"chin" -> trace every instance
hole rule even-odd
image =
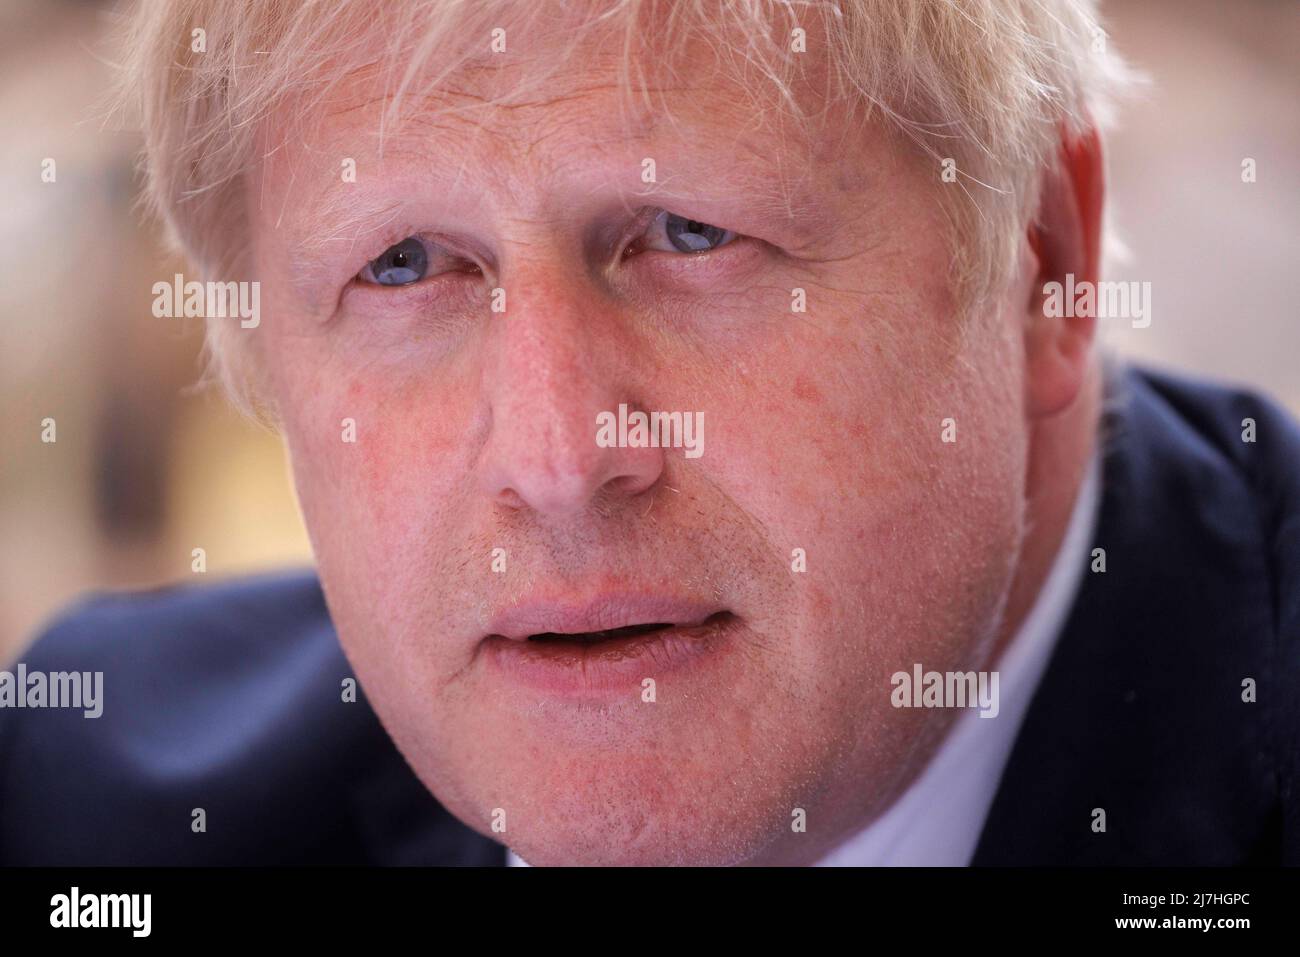
[[[458,808],[450,808],[462,820],[508,847],[533,866],[721,866],[745,862],[771,843],[789,821],[789,811],[772,804],[773,791],[749,786],[737,791],[724,786],[714,774],[700,779],[673,762],[654,768],[648,762],[608,757],[604,760],[580,759],[501,774],[498,779],[520,783],[493,790],[501,797],[472,801],[468,817]],[[497,806],[506,808],[506,833],[493,833],[483,826]]]
[[[534,866],[726,866],[744,863],[765,845],[770,836],[746,832],[726,818],[720,830],[699,823],[698,812],[662,808],[658,813],[646,815],[637,811],[587,814],[580,818],[543,818],[511,839],[511,846],[515,853]]]

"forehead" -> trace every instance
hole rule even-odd
[[[582,29],[578,42],[559,28],[523,30],[506,25],[505,51],[491,52],[491,36],[453,34],[451,52],[428,56],[412,66],[380,61],[342,74],[323,97],[301,94],[287,99],[264,126],[263,156],[303,148],[333,155],[362,153],[402,164],[436,159],[442,164],[478,165],[476,173],[506,173],[514,164],[531,171],[558,170],[601,154],[633,161],[664,159],[655,152],[689,147],[734,159],[742,182],[748,161],[762,161],[764,181],[804,179],[816,166],[840,154],[860,131],[856,111],[827,98],[826,58],[774,52],[775,59],[757,58],[749,48],[756,42],[737,25],[713,25],[707,34],[683,32],[627,38],[616,23]],[[481,166],[490,155],[492,171]]]

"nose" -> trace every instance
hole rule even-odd
[[[491,413],[491,426],[478,468],[482,490],[497,504],[550,516],[569,516],[589,508],[598,500],[605,504],[630,499],[652,488],[664,471],[664,450],[646,447],[604,447],[597,443],[598,414],[617,410],[621,402],[635,407],[629,359],[635,355],[614,312],[618,307],[590,280],[569,267],[518,269],[506,289],[506,311],[491,316],[485,354],[483,386]]]

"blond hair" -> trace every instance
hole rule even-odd
[[[968,306],[995,292],[1014,267],[1020,236],[1036,206],[1041,175],[1065,136],[1105,123],[1111,94],[1126,79],[1122,63],[1108,49],[1092,0],[531,0],[408,0],[383,6],[382,25],[392,42],[375,43],[372,5],[348,0],[141,0],[127,28],[119,102],[138,115],[145,139],[146,200],[165,225],[169,238],[206,279],[238,275],[247,224],[238,189],[255,162],[254,143],[259,123],[290,95],[301,98],[306,110],[354,70],[373,69],[390,97],[385,119],[395,118],[412,83],[435,84],[479,54],[492,30],[507,23],[524,33],[564,18],[567,41],[576,47],[594,27],[622,27],[626,87],[642,66],[636,54],[643,36],[671,50],[688,36],[705,37],[741,70],[759,72],[793,106],[792,81],[803,66],[791,52],[792,29],[807,29],[809,56],[817,56],[816,36],[837,95],[853,98],[934,160],[937,180],[943,163],[958,175],[945,207],[954,230],[954,280]],[[249,408],[250,382],[229,341],[229,322],[208,323],[210,367],[239,405]],[[203,30],[204,53],[192,51],[196,30]]]

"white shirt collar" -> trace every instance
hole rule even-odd
[[[935,756],[902,796],[879,818],[820,860],[817,866],[963,866],[970,862],[1020,726],[1071,609],[1086,570],[1101,495],[1100,456],[1095,452],[1085,473],[1063,541],[1035,603],[1003,653],[999,665],[999,712],[995,718],[981,719],[976,709],[966,709],[955,721]],[[510,866],[529,866],[509,849],[506,860]]]

